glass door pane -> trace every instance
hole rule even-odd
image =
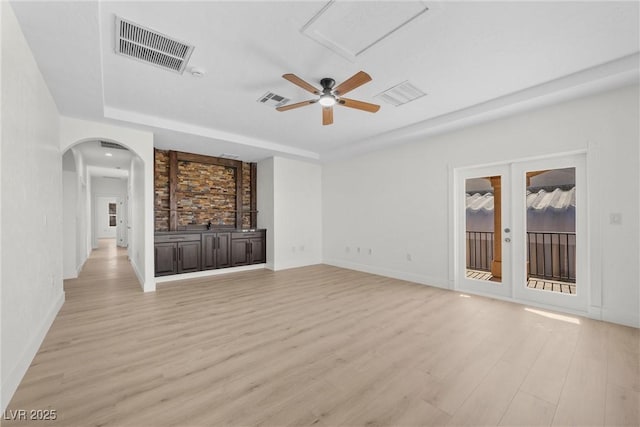
[[[574,166],[564,168],[526,171],[526,256],[527,288],[576,296],[578,290],[576,279],[576,170]]]
[[[465,180],[465,255],[466,268],[465,275],[468,279],[489,281],[497,283],[502,283],[502,264],[501,217],[502,206],[501,202],[502,176],[487,176],[478,178],[469,178]]]

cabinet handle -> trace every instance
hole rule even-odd
[[[180,261],[182,258],[182,249],[184,248],[179,248],[178,255],[178,260]]]
[[[173,253],[173,260],[175,263],[176,259],[176,248],[174,247],[172,251]]]
[[[215,243],[216,241],[215,248],[216,249],[220,249],[220,237],[216,237]]]

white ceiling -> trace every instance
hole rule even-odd
[[[73,148],[82,154],[83,159],[86,164],[91,166],[91,175],[97,176],[118,177],[127,177],[133,155],[132,152],[126,149],[118,149],[102,147],[100,141],[88,141],[77,145]],[[111,156],[106,155],[111,153]]]
[[[365,46],[405,19],[400,12],[391,16],[391,2],[337,2],[333,5],[325,1],[253,2],[153,2],[17,2],[11,3],[62,115],[124,123],[154,131],[156,147],[213,155],[238,154],[245,161],[255,161],[274,154],[324,160],[396,143],[406,138],[449,129],[553,100],[638,81],[639,2],[407,2],[412,10],[430,9],[355,57],[337,53],[300,32],[325,6],[326,13],[311,24],[323,31],[335,27],[334,39],[346,46]],[[362,69],[372,76],[373,81],[350,92],[348,97],[370,102],[381,92],[407,79],[428,95],[398,108],[385,103],[377,114],[336,106],[333,126],[322,126],[319,104],[281,113],[255,101],[269,90],[297,102],[314,97],[280,77],[285,73],[293,73],[318,87],[320,78],[331,77],[339,83]],[[170,72],[114,54],[115,15],[195,45],[188,67],[198,66],[207,71],[203,78]],[[388,15],[393,24],[370,24]]]

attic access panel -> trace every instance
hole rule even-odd
[[[301,28],[301,32],[315,41],[327,48],[351,61],[355,61],[357,57],[385,38],[389,36],[429,10],[427,6],[423,1],[383,2],[359,2],[331,0]]]

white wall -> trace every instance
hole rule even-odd
[[[155,290],[153,249],[154,241],[154,164],[153,133],[104,123],[94,122],[66,117],[61,117],[60,124],[60,147],[62,152],[79,143],[87,141],[100,140],[112,141],[123,145],[128,148],[139,157],[135,167],[137,171],[137,188],[142,192],[136,193],[139,197],[129,200],[130,204],[141,203],[139,207],[130,206],[131,211],[143,216],[136,218],[132,217],[128,219],[131,226],[137,223],[137,230],[142,234],[143,238],[138,240],[138,253],[141,258],[130,257],[138,275],[142,288],[146,292]],[[89,179],[87,183],[87,194],[91,194],[91,184]],[[133,180],[131,174],[128,179]],[[91,236],[90,229],[87,235]],[[86,215],[90,217],[91,211]],[[130,181],[129,186],[133,185]]]
[[[638,165],[639,126],[638,85],[623,88],[563,103],[395,147],[324,165],[322,183],[324,262],[331,264],[396,277],[441,287],[453,287],[452,255],[453,213],[449,211],[453,167],[493,163],[579,150],[588,150],[588,185],[589,257],[591,301],[590,315],[612,321],[639,326],[640,294],[638,283],[639,170]],[[623,223],[617,226],[609,224],[609,213],[622,213]],[[406,253],[412,254],[412,261],[407,260]]]
[[[145,283],[145,277],[154,277],[153,271],[150,276],[146,276],[145,268],[145,254],[148,253],[154,254],[153,245],[147,247],[150,249],[146,250],[146,241],[145,236],[146,220],[145,211],[149,211],[145,203],[145,195],[144,164],[139,158],[134,157],[131,162],[131,166],[129,174],[129,182],[128,197],[131,208],[131,216],[128,223],[129,229],[129,239],[128,254],[133,267],[141,283]]]
[[[256,192],[258,213],[257,218],[257,227],[267,229],[266,258],[266,262],[267,268],[274,270],[274,212],[274,158],[272,157],[263,160],[258,163],[256,169],[257,174],[256,178],[257,184]]]
[[[316,164],[278,157],[261,161],[257,166],[258,172],[257,177],[258,225],[267,229],[267,267],[275,270],[279,270],[321,263],[322,256],[321,185],[321,167]]]
[[[0,1],[1,19],[1,54],[2,60],[0,109],[2,117],[1,173],[2,191],[1,280],[1,398],[0,407],[5,408],[31,362],[64,300],[62,280],[62,158],[59,146],[59,118],[58,111],[23,35],[9,3]]]
[[[78,273],[76,261],[77,241],[76,207],[77,203],[77,175],[75,171],[71,171],[63,170],[63,268],[63,279],[76,278]]]

